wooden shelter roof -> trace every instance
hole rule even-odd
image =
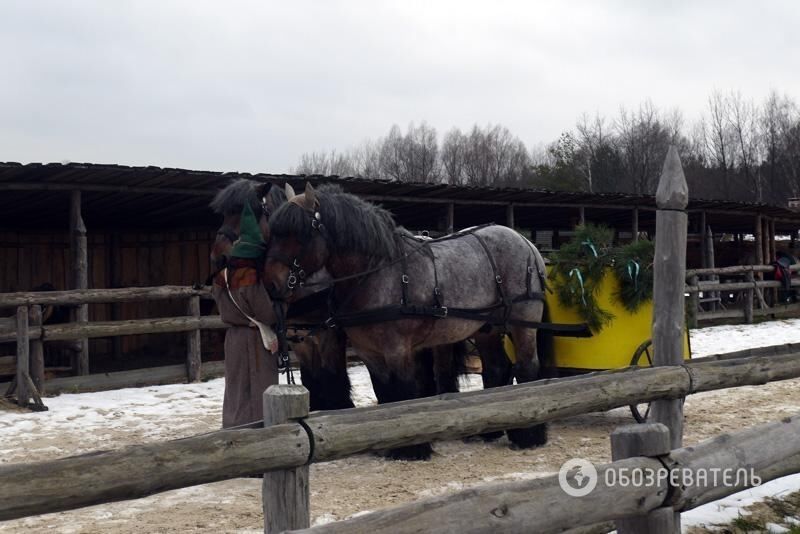
[[[67,228],[69,190],[83,190],[83,215],[88,228],[213,228],[219,221],[206,207],[211,197],[232,179],[243,178],[280,183],[289,182],[298,190],[307,180],[313,184],[336,182],[347,191],[380,203],[394,212],[400,223],[416,229],[435,228],[449,202],[455,205],[455,219],[459,227],[491,221],[505,221],[505,209],[512,202],[515,207],[515,219],[518,226],[540,228],[570,228],[577,220],[578,208],[584,207],[587,220],[601,221],[619,228],[630,228],[630,208],[639,207],[639,227],[645,230],[654,226],[654,196],[616,193],[582,193],[510,188],[460,186],[325,176],[199,171],[186,169],[79,163],[22,164],[10,162],[0,164],[0,226],[11,228]],[[752,232],[754,216],[761,214],[775,219],[778,233],[800,230],[800,213],[784,207],[713,200],[691,199],[688,208],[690,212],[706,211],[709,222],[716,232]]]

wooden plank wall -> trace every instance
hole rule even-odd
[[[188,285],[205,281],[210,269],[208,259],[215,232],[210,230],[172,232],[170,233],[92,232],[90,228],[88,233],[89,255],[89,288],[101,288],[163,285],[167,284]],[[22,232],[0,231],[0,292],[24,291],[45,283],[51,283],[58,289],[69,289],[69,240],[66,232]],[[89,321],[100,321],[181,315],[185,315],[186,305],[185,301],[154,301],[156,302],[89,305]],[[149,353],[158,357],[170,355],[179,360],[184,359],[185,334],[163,335],[124,336],[119,343],[122,356],[131,357]],[[90,342],[90,358],[93,365],[114,354],[112,339],[97,339]],[[0,344],[0,355],[13,354],[14,346]],[[0,310],[0,315],[11,315],[15,310]]]

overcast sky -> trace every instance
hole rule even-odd
[[[426,121],[442,135],[454,125],[466,130],[474,124],[503,124],[530,146],[552,141],[584,112],[615,116],[620,106],[635,107],[648,97],[660,108],[680,107],[689,122],[700,113],[711,90],[737,90],[759,101],[773,88],[800,99],[800,5],[795,1],[580,2],[346,1],[79,1],[0,0],[0,161],[41,162],[68,161],[185,167],[196,169],[287,173],[303,152],[347,148],[386,134],[392,124]]]

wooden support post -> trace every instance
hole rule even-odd
[[[756,265],[764,265],[763,244],[762,227],[761,216],[757,215],[755,218],[755,236],[754,234],[755,261]],[[763,275],[759,272],[758,275],[759,279],[763,279]]]
[[[585,207],[580,205],[579,210],[579,224],[581,225],[585,225],[586,221],[585,216]]]
[[[776,223],[774,218],[769,220],[770,230],[770,236],[771,250],[770,261],[775,261],[777,252],[776,231]]]
[[[709,268],[708,259],[706,253],[706,239],[707,225],[706,221],[707,217],[705,210],[700,213],[700,244],[701,268]]]
[[[107,260],[110,284],[110,288],[117,288],[121,287],[121,269],[122,257],[120,239],[120,234],[113,231],[110,235],[110,247],[108,251]],[[111,341],[112,345],[112,355],[115,360],[121,359],[122,355],[122,337],[118,336],[114,336]],[[111,311],[111,321],[122,320],[122,303],[110,303]]]
[[[683,359],[685,262],[688,218],[685,211],[688,201],[688,188],[676,147],[671,146],[666,157],[656,194],[657,209],[656,216],[656,244],[654,270],[653,348],[654,352],[654,366],[682,365]],[[671,448],[678,448],[682,445],[683,427],[682,399],[654,400],[652,411],[653,422],[664,423],[670,431]]]
[[[195,329],[187,333],[187,379],[189,383],[200,382],[202,374],[201,364],[201,356],[202,352],[201,341],[201,329]],[[188,302],[188,315],[200,319],[200,296],[192,296]]]
[[[508,204],[506,208],[506,224],[508,227],[513,229],[515,227],[514,208],[514,204]]]
[[[762,217],[763,228],[762,233],[763,237],[764,259],[764,264],[768,264],[772,262],[773,258],[771,255],[771,245],[772,237],[770,233],[770,222],[769,218],[765,216],[766,217]]]
[[[691,328],[698,328],[698,316],[700,312],[699,299],[699,291],[694,292],[690,293],[690,306],[691,312],[689,313],[690,323]],[[690,285],[697,287],[699,282],[699,276],[693,275],[690,279]]]
[[[309,468],[307,464],[296,468],[265,473],[262,486],[263,508],[265,525],[264,530],[266,534],[273,534],[289,530],[308,528],[310,524],[309,491]],[[302,386],[294,385],[272,385],[264,392],[264,427],[282,424],[308,416],[310,405],[309,391]]]
[[[768,263],[776,262],[777,258],[777,249],[775,223],[775,219],[771,217],[768,221],[769,238],[768,244],[770,253]],[[775,306],[779,305],[779,292],[778,288],[772,288],[772,301]]]
[[[706,229],[704,233],[705,237],[705,241],[703,245],[705,249],[706,267],[711,268],[715,268],[715,257],[713,231],[710,226],[706,226]],[[718,309],[718,301],[712,299],[710,308],[712,312]],[[712,291],[710,294],[711,298],[719,298],[721,294],[717,291]],[[718,281],[719,277],[713,274],[708,276],[708,280],[713,281]]]
[[[27,406],[31,397],[31,391],[29,390],[28,381],[30,367],[29,358],[29,314],[27,306],[19,306],[16,311],[16,375],[17,403],[21,406]]]
[[[611,434],[612,460],[617,461],[640,456],[652,457],[664,455],[670,453],[670,433],[668,428],[662,424],[653,424],[629,425],[615,429]],[[619,534],[637,534],[641,533],[664,534],[676,534],[680,532],[680,528],[675,527],[680,525],[680,513],[675,511],[670,507],[664,507],[651,511],[646,515],[640,517],[616,520],[616,529]]]
[[[76,190],[71,192],[70,217],[70,227],[72,262],[72,280],[74,289],[88,289],[88,249],[85,225],[81,213],[81,190]],[[89,368],[88,339],[84,338],[77,342],[77,354],[74,369],[78,375],[89,375]],[[88,305],[84,304],[76,308],[74,320],[78,322],[88,323]]]
[[[754,273],[751,271],[746,274],[746,280],[753,284],[753,288],[748,289],[745,291],[744,314],[745,321],[748,325],[753,323],[754,296],[755,280]]]
[[[446,225],[446,230],[447,234],[452,234],[454,231],[454,204],[450,202],[447,206]]]
[[[45,394],[44,388],[45,384],[44,361],[43,343],[40,335],[37,338],[30,341],[30,361],[29,366],[31,379],[40,396]],[[41,330],[42,322],[42,310],[40,305],[34,305],[30,307],[29,322],[29,326],[31,330]]]
[[[633,209],[632,220],[632,241],[637,243],[639,236],[639,211],[638,207]]]

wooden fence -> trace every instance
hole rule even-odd
[[[775,268],[769,265],[743,265],[727,267],[686,270],[687,283],[685,291],[689,296],[690,326],[697,327],[699,322],[704,320],[733,319],[743,318],[746,323],[753,323],[754,317],[784,313],[795,313],[800,311],[800,302],[785,303],[780,301],[777,296],[784,286],[781,281],[760,280],[764,273],[773,272]],[[800,286],[800,279],[791,280],[792,289]],[[800,271],[800,265],[792,265],[789,270],[793,273]],[[721,277],[736,278],[736,281],[719,281]],[[711,278],[711,280],[701,280],[701,278]],[[725,297],[732,295],[732,299]]]
[[[362,453],[436,440],[461,438],[485,432],[521,427],[658,399],[676,399],[695,393],[800,377],[800,351],[780,355],[724,359],[671,367],[631,368],[472,392],[446,395],[379,406],[306,415],[295,408],[302,386],[272,386],[265,395],[272,406],[288,406],[278,413],[289,413],[284,422],[262,428],[220,431],[168,442],[132,446],[113,451],[97,452],[46,462],[0,466],[0,520],[10,519],[135,498],[174,489],[265,472],[292,471],[313,462],[327,461]],[[285,503],[282,514],[271,509],[272,532],[304,526],[288,520],[300,516],[308,520],[308,509],[300,510],[291,502],[308,502],[297,495],[297,486],[266,486],[266,503],[278,498]],[[800,451],[800,441],[796,440],[798,419],[794,418],[784,424],[795,438],[765,439],[782,445],[754,448],[769,457],[762,462],[764,473],[794,470],[798,463],[779,471],[769,471],[768,465],[778,465]],[[620,517],[607,505],[601,518],[589,513],[585,520],[598,521]],[[486,516],[480,524],[491,529],[494,520]],[[511,499],[515,493],[498,493],[498,499]],[[786,444],[799,448],[787,451]],[[762,429],[755,433],[767,435]]]
[[[15,390],[20,405],[26,405],[31,398],[35,405],[41,406],[40,396],[44,394],[45,387],[80,388],[120,387],[145,383],[158,383],[165,380],[174,381],[176,374],[175,366],[61,379],[45,383],[44,353],[41,343],[49,341],[77,340],[128,335],[176,332],[187,332],[187,354],[183,377],[190,382],[200,381],[204,376],[219,374],[221,365],[215,362],[204,372],[201,360],[201,329],[219,329],[227,327],[218,316],[200,316],[200,298],[210,298],[210,289],[176,286],[162,286],[141,288],[91,289],[45,292],[29,292],[0,294],[0,308],[16,308],[15,317],[0,320],[0,342],[16,342],[15,362],[4,362],[6,367],[14,364],[16,378],[9,384],[0,386],[0,393],[8,395]],[[149,301],[181,298],[186,301],[187,316],[96,322],[77,322],[47,325],[42,325],[42,306],[55,305],[85,306],[89,304]]]

